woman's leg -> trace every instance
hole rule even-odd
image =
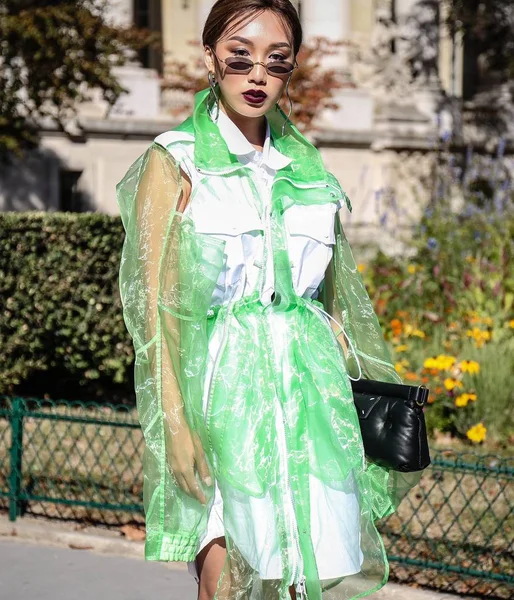
[[[196,566],[199,579],[198,590],[198,600],[213,600],[217,587],[218,582],[226,557],[226,544],[224,536],[214,539],[201,550],[196,559]]]
[[[226,542],[224,537],[219,537],[214,539],[201,550],[196,559],[196,568],[199,580],[198,589],[198,600],[213,600],[221,573],[226,559]],[[291,600],[296,600],[295,586],[293,584],[289,589]]]

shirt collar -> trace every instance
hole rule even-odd
[[[251,160],[257,156],[256,150],[233,121],[221,110],[219,110],[217,124],[221,134],[225,141],[230,152],[237,156],[246,156]],[[270,123],[265,115],[266,123],[266,131],[262,154],[262,162],[272,169],[277,170],[283,168],[292,162],[292,159],[281,153],[271,144]]]

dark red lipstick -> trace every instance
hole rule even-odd
[[[242,93],[243,97],[251,104],[261,104],[267,97],[267,95],[263,90],[250,89]]]

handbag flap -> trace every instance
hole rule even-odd
[[[368,418],[370,414],[373,410],[376,405],[380,402],[381,398],[380,396],[371,396],[364,394],[354,393],[354,403],[356,406],[359,419],[364,419]]]
[[[426,386],[414,386],[373,380],[361,379],[357,381],[350,380],[353,392],[371,395],[381,395],[410,401],[420,405],[424,403],[428,400],[429,390]]]

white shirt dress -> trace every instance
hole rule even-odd
[[[264,305],[271,304],[274,285],[273,255],[271,251],[264,252],[264,244],[269,243],[269,236],[258,235],[249,220],[254,218],[243,209],[222,210],[223,220],[215,207],[220,205],[197,199],[193,193],[185,212],[193,221],[198,232],[212,235],[225,241],[226,264],[212,299],[213,306],[233,302],[261,288],[261,300]],[[360,546],[359,504],[358,487],[350,477],[344,489],[336,490],[325,485],[311,473],[310,477],[311,517],[311,532],[320,578],[329,579],[360,572],[363,556]],[[216,484],[214,501],[209,512],[207,528],[198,548],[198,553],[213,539],[223,537],[228,530],[247,561],[265,579],[281,578],[282,567],[278,541],[271,522],[271,502],[269,498],[243,498],[231,497],[231,523],[224,519],[221,492]],[[335,240],[334,221],[339,206],[333,202],[321,205],[292,205],[284,215],[294,288],[297,295],[306,298],[316,298],[332,255]],[[259,190],[265,214],[269,210],[271,202],[271,187],[276,171],[292,161],[272,146],[268,122],[263,152],[256,151],[235,124],[220,110],[217,122],[220,131],[231,153],[256,173],[260,184]],[[184,134],[171,131],[159,135],[155,141],[170,150],[190,178],[193,190],[200,177],[194,165],[192,144],[168,146]],[[276,355],[281,357],[280,346],[285,338],[283,313],[269,312],[270,326],[277,350]],[[221,334],[214,333],[209,343],[208,380],[212,375],[213,367],[221,345]],[[278,443],[285,443],[282,420],[277,410],[277,427]],[[286,507],[290,529],[296,528],[292,497],[291,504]],[[195,562],[188,562],[188,571],[198,580]],[[298,548],[296,559],[300,573],[303,559]]]

